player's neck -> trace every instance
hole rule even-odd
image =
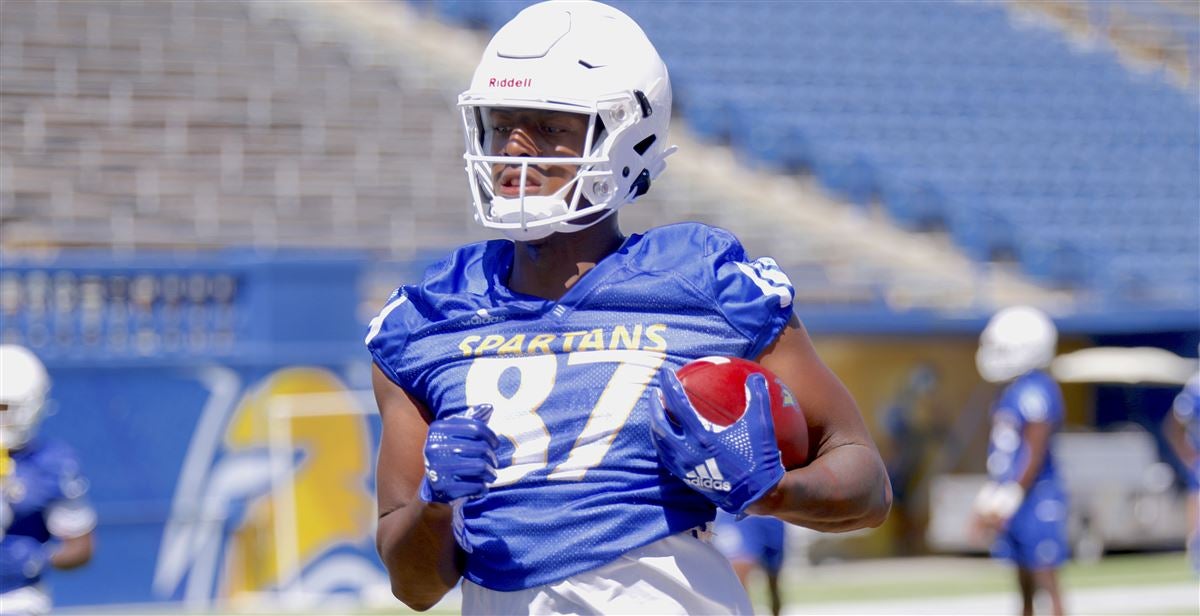
[[[602,259],[616,251],[625,240],[614,220],[606,220],[584,230],[571,234],[558,233],[538,242],[519,242],[515,245],[513,266],[508,283],[509,288],[520,293],[552,300],[559,299]]]

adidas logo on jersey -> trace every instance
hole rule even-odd
[[[686,475],[685,480],[688,484],[700,489],[727,492],[731,490],[731,484],[724,479],[714,460],[710,458],[703,464],[696,466],[694,470]]]
[[[468,325],[479,325],[497,323],[505,321],[507,317],[501,316],[494,316],[489,314],[486,309],[481,309],[477,311],[476,316],[471,317],[467,322]]]

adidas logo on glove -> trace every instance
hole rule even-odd
[[[696,466],[694,470],[688,473],[684,480],[689,484],[700,489],[729,492],[732,488],[731,483],[725,480],[715,462],[715,460],[710,458],[704,464]]]

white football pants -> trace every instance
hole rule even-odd
[[[29,616],[39,616],[50,613],[52,604],[49,596],[41,586],[26,586],[4,593],[0,595],[0,613],[6,616],[10,615]]]
[[[576,614],[753,614],[751,603],[727,559],[708,542],[686,532],[671,536],[629,552],[609,564],[554,583],[514,592],[504,592],[487,589],[464,579],[462,585],[462,614],[467,615],[524,614],[535,615]]]

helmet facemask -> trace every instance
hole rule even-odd
[[[642,29],[623,12],[600,2],[546,1],[525,8],[494,35],[477,66],[468,89],[459,96],[458,102],[464,127],[466,169],[478,223],[501,231],[513,241],[532,241],[557,233],[573,233],[595,224],[644,193],[665,168],[665,158],[675,150],[667,145],[672,104],[670,78],[665,65]],[[536,110],[587,115],[590,128],[583,148],[572,147],[577,157],[542,157],[546,152],[532,151],[526,156],[498,156],[501,150],[488,147],[485,123],[489,109]],[[574,178],[553,195],[531,195],[518,191],[496,191],[492,181],[494,165],[512,165],[525,174],[538,165],[576,165]]]
[[[35,400],[7,403],[0,401],[0,446],[6,449],[17,449],[24,446],[33,436],[42,417],[45,406],[44,400],[39,398]]]
[[[536,241],[557,232],[574,232],[595,224],[645,192],[654,171],[660,172],[665,163],[660,162],[656,171],[644,167],[632,168],[647,148],[637,146],[646,139],[631,143],[642,110],[636,92],[602,99],[592,109],[570,104],[535,102],[487,104],[463,101],[460,106],[465,129],[466,167],[474,203],[476,220],[487,227],[500,230],[515,241]],[[499,150],[493,142],[488,110],[501,107],[572,113],[589,116],[580,157],[542,156],[515,156],[496,154]],[[575,177],[549,195],[526,195],[526,179],[530,166],[576,166]],[[514,197],[499,195],[495,189],[493,172],[496,165],[520,165],[520,194]],[[621,158],[627,162],[620,169],[615,169],[613,153],[619,148],[628,149]],[[670,153],[659,148],[659,161]]]
[[[25,445],[33,436],[46,409],[45,399],[50,387],[50,381],[43,365],[32,353],[23,347],[5,344],[0,346],[0,410],[0,443],[4,449],[16,449]]]

